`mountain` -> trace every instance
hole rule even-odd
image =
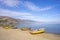
[[[15,19],[7,16],[0,16],[0,21],[3,20],[7,20],[8,22],[17,23],[19,21]]]
[[[7,16],[0,16],[0,27],[5,27],[3,28],[8,27],[15,28],[17,23],[18,23],[18,20]]]
[[[31,20],[27,20],[17,19],[6,16],[0,16],[0,25],[1,23],[4,24],[11,25],[11,23],[15,25],[17,27],[29,27],[36,26],[40,24],[40,22],[35,21]]]

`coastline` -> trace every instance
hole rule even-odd
[[[0,40],[60,40],[60,35],[57,35],[48,33],[44,33],[40,34],[32,35],[29,33],[31,31],[22,31],[19,29],[5,29],[0,27]]]

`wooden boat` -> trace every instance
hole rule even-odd
[[[35,34],[44,33],[45,29],[44,31],[44,28],[40,28],[42,29],[35,30],[29,33],[31,34]]]

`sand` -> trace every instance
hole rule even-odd
[[[58,35],[46,33],[39,34],[33,35],[30,34],[29,31],[22,31],[19,29],[5,29],[0,27],[0,40],[60,40],[60,35]]]

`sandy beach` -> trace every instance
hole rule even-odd
[[[51,34],[45,33],[33,35],[30,34],[29,31],[22,31],[19,29],[5,29],[0,27],[0,40],[60,40],[60,35]]]

